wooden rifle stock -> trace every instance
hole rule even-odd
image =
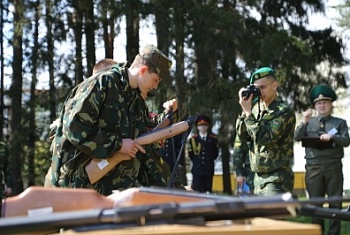
[[[48,188],[36,186],[31,186],[19,195],[3,199],[1,217],[30,216],[44,214],[48,214],[56,212],[71,211],[106,208],[112,208],[114,204],[113,200],[97,193],[94,189],[80,189],[58,188]]]
[[[123,160],[123,154],[116,152],[113,156],[109,158],[101,159],[93,157],[89,163],[84,167],[91,183],[92,184],[96,183],[100,179],[105,175]],[[181,133],[185,132],[189,127],[188,121],[182,121],[165,128],[157,129],[141,136],[135,139],[138,144],[143,145],[154,143],[161,140],[170,138]]]
[[[1,217],[5,217],[32,216],[50,214],[58,212],[78,211],[94,209],[101,209],[119,207],[126,207],[158,204],[165,203],[187,203],[200,202],[205,200],[209,200],[209,198],[202,198],[194,197],[195,194],[173,194],[171,190],[164,191],[162,189],[161,193],[150,191],[140,188],[132,188],[119,192],[114,193],[109,196],[104,196],[99,194],[94,190],[90,189],[54,188],[48,188],[36,186],[31,186],[19,195],[4,199],[2,203],[2,210]]]

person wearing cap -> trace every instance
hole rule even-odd
[[[239,102],[243,111],[243,129],[251,138],[251,143],[249,152],[250,166],[254,173],[254,194],[266,196],[278,194],[286,192],[292,192],[294,183],[294,174],[292,170],[291,163],[293,159],[293,135],[295,127],[296,118],[293,109],[285,102],[281,98],[277,93],[278,83],[275,77],[275,73],[273,69],[269,67],[262,67],[255,71],[250,78],[250,84],[258,88],[259,92],[252,93],[247,97],[241,95],[246,88],[241,88],[239,92]]]
[[[192,170],[191,170],[193,178],[192,179],[191,189],[202,193],[207,192],[212,192],[212,184],[214,173],[214,162],[217,157],[219,152],[217,136],[212,133],[209,129],[211,124],[211,120],[208,116],[204,115],[199,115],[195,122],[198,132],[199,133],[195,134],[190,138],[188,146],[188,155],[192,162]]]
[[[150,154],[153,144],[142,146],[135,142],[135,138],[147,132],[148,116],[148,110],[145,100],[150,91],[156,90],[162,79],[170,79],[171,60],[153,45],[147,45],[135,58],[129,68],[128,63],[116,64],[108,71],[95,74],[76,86],[66,99],[60,114],[56,131],[52,146],[52,185],[56,187],[91,188],[104,195],[110,195],[113,190],[121,190],[133,187],[146,186],[137,179],[140,167],[148,167],[152,173],[148,175],[154,186],[167,186],[166,181]],[[92,157],[103,159],[112,157],[117,152],[124,155],[123,161],[116,166],[98,181],[92,185],[89,180],[84,168]]]
[[[306,188],[310,198],[315,197],[324,197],[326,194],[328,197],[337,196],[341,197],[343,194],[343,183],[344,179],[343,174],[342,158],[344,157],[344,147],[349,146],[350,142],[346,120],[332,116],[333,103],[337,98],[335,91],[327,85],[322,84],[314,87],[309,94],[309,98],[317,113],[317,116],[312,116],[314,110],[308,109],[302,113],[302,120],[295,130],[294,137],[295,141],[300,141],[305,137],[309,137],[314,138],[315,145],[305,144],[305,155],[306,163],[305,167],[306,171],[305,178]],[[330,220],[328,234],[340,234],[341,222],[336,220]],[[319,218],[312,218],[312,222],[321,225],[323,232],[325,229],[324,220]],[[343,204],[339,202],[329,203],[329,208],[341,209]]]

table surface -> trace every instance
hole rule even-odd
[[[134,234],[143,235],[179,235],[183,234],[214,235],[226,235],[230,234],[251,235],[265,235],[278,234],[289,235],[293,234],[314,235],[321,235],[321,231],[319,225],[307,224],[263,218],[254,218],[249,220],[239,221],[215,221],[209,222],[204,226],[189,225],[169,224],[153,225],[130,227],[111,229],[99,230],[98,234],[111,235],[130,235]],[[71,230],[61,231],[60,234],[71,235],[78,235],[76,234],[88,235],[97,234],[96,230],[94,231],[79,232]]]

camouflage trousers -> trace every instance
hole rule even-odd
[[[266,173],[255,173],[254,180],[254,194],[255,194],[263,196],[274,195],[283,193],[288,192],[292,192],[294,184],[294,173],[291,168],[292,167],[284,167],[279,169],[272,172]]]

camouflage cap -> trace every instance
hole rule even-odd
[[[328,100],[335,101],[337,98],[337,96],[335,92],[332,88],[327,85],[317,85],[312,89],[310,93],[309,98],[312,104],[313,104],[317,101],[322,100]]]
[[[270,75],[274,76],[274,70],[272,68],[268,67],[263,67],[261,68],[260,68],[253,73],[250,78],[250,84],[254,84],[255,81],[262,78]]]
[[[157,48],[153,45],[148,45],[143,48],[143,49],[141,53],[141,56],[147,61],[156,67],[158,72],[159,77],[163,79],[167,79],[171,77],[170,75],[170,71],[169,71],[172,64],[171,60],[163,53]]]

